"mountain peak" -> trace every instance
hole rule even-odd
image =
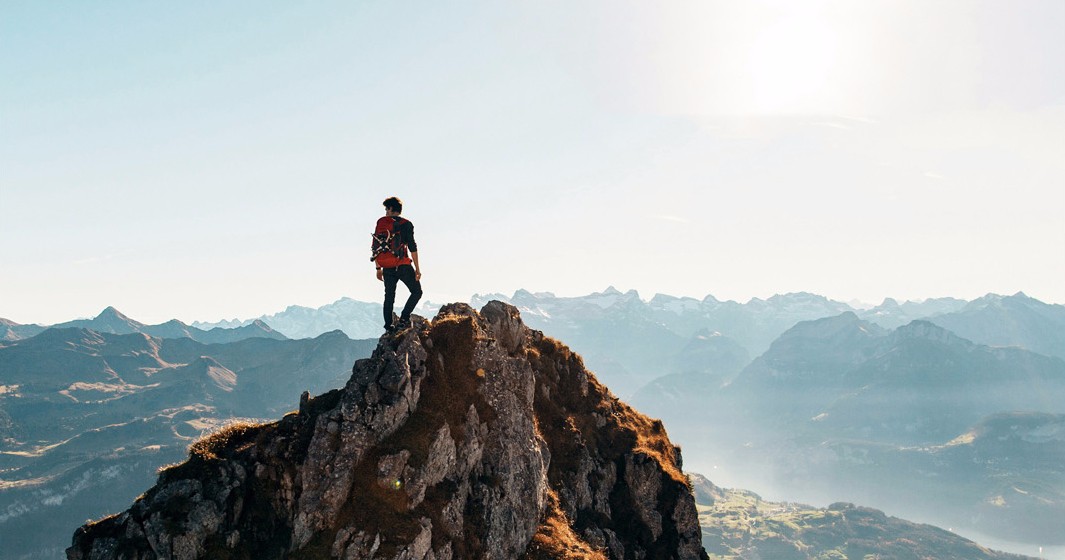
[[[795,335],[820,337],[829,336],[843,329],[861,328],[870,324],[861,319],[852,311],[847,311],[837,315],[798,323],[783,334],[781,338]]]
[[[54,326],[62,328],[70,326],[85,327],[102,332],[107,332],[115,334],[130,334],[141,331],[145,325],[130,318],[122,313],[112,306],[109,306],[94,318],[90,320],[82,320],[65,323]]]
[[[126,321],[130,321],[132,320],[112,306],[107,306],[101,313],[96,316],[96,319],[101,320],[107,320],[116,319]]]
[[[913,339],[923,339],[953,345],[973,346],[973,343],[958,336],[949,330],[926,320],[915,320],[895,330],[895,337],[900,340]]]
[[[1019,291],[1011,295],[1005,295],[993,293],[989,293],[979,298],[972,300],[967,307],[971,309],[975,309],[1000,304],[1015,302],[1035,302],[1046,305],[1038,300],[1029,296],[1024,291]]]
[[[989,293],[981,297],[973,300],[966,307],[973,308],[979,308],[1000,303],[1008,297],[993,293]]]
[[[175,556],[172,543],[181,543],[186,557],[339,557],[357,559],[632,557],[705,559],[692,491],[681,469],[679,449],[670,443],[661,422],[645,417],[612,395],[567,347],[524,325],[516,308],[494,300],[477,312],[467,304],[446,304],[432,322],[415,316],[414,327],[397,337],[383,336],[371,358],[357,361],[345,387],[302,401],[299,411],[270,424],[237,424],[192,445],[188,461],[161,471],[158,482],[129,511],[80,528],[68,553],[70,560],[118,558],[118,553]]]
[[[824,296],[807,292],[791,292],[784,294],[776,294],[768,298],[767,302],[800,301],[805,301],[828,302],[829,300]]]

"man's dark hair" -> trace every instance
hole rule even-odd
[[[399,198],[395,197],[389,197],[383,201],[383,205],[388,209],[397,213],[402,213],[402,202]]]

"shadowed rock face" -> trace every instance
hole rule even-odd
[[[598,383],[569,349],[522,324],[516,308],[492,301],[478,313],[465,304],[446,305],[432,322],[417,319],[414,328],[397,337],[383,337],[371,358],[357,361],[346,387],[304,401],[298,410],[271,424],[233,426],[193,445],[187,462],[162,470],[157,483],[125,512],[77,529],[68,559],[247,559],[298,558],[390,559],[705,558],[694,500],[681,466],[680,453],[669,441],[661,424],[634,411]]]

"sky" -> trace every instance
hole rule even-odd
[[[0,7],[0,315],[20,323],[48,324],[95,315],[108,305],[146,323],[258,317],[292,305],[321,306],[344,296],[374,302],[383,294],[369,259],[369,235],[386,196],[400,196],[416,228],[426,299],[440,303],[519,288],[577,296],[606,288],[740,301],[798,291],[867,302],[1024,293],[1048,303],[1065,303],[1065,38],[1065,1],[872,1],[452,2],[123,2],[5,1]]]

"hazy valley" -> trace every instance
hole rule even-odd
[[[1065,309],[1023,296],[987,296],[971,302],[949,299],[884,304],[863,310],[811,294],[790,294],[744,303],[657,295],[649,301],[611,289],[575,299],[521,291],[512,296],[475,296],[475,306],[497,298],[518,307],[526,324],[570,345],[606,385],[641,411],[663,419],[673,441],[683,445],[687,470],[706,473],[717,485],[749,488],[774,499],[822,504],[852,502],[900,516],[995,539],[998,546],[1033,554],[1041,544],[1052,558],[1065,514]],[[181,460],[190,442],[232,418],[276,418],[295,408],[302,389],[315,394],[345,384],[355,359],[370,354],[377,340],[354,341],[333,329],[376,333],[378,305],[345,299],[318,309],[297,307],[255,320],[216,324],[172,322],[145,326],[110,308],[96,318],[46,327],[2,321],[0,349],[0,462],[0,527],[6,559],[67,546],[69,529],[88,518],[123,508],[151,483],[159,466]],[[41,544],[52,531],[62,536],[50,548]]]
[[[207,345],[183,335],[167,339],[142,333],[115,334],[78,327],[51,328],[24,340],[2,342],[0,346],[0,527],[0,555],[4,558],[57,558],[69,543],[71,528],[87,520],[122,509],[153,482],[160,467],[183,459],[192,442],[237,418],[273,418],[297,407],[301,390],[319,393],[345,383],[354,359],[367,355],[377,341],[353,341],[337,331],[311,339],[285,340],[259,325],[215,333],[232,341]],[[120,315],[108,309],[90,326],[105,329],[103,321]]]

